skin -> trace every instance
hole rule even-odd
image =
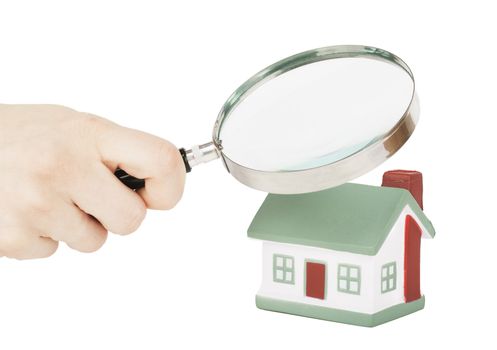
[[[185,180],[185,168],[177,148],[166,140],[140,131],[126,128],[94,115],[78,112],[66,107],[54,105],[0,105],[0,256],[20,259],[41,258],[50,256],[57,250],[59,242],[64,242],[70,247],[82,252],[94,252],[104,244],[108,231],[123,235],[134,232],[145,218],[147,208],[164,210],[171,209],[181,198]],[[135,192],[123,185],[113,174],[117,166],[136,177],[145,179],[145,187]]]

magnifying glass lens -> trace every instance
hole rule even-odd
[[[351,156],[372,144],[391,130],[409,108],[414,92],[414,83],[410,75],[402,68],[389,62],[366,57],[346,57],[320,61],[298,67],[265,82],[247,94],[228,114],[220,132],[224,154],[233,161],[245,167],[262,171],[273,172],[305,170],[331,164]]]

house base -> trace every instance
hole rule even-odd
[[[256,306],[261,309],[291,314],[313,318],[356,325],[370,327],[376,326],[404,316],[424,308],[425,302],[424,296],[417,300],[408,303],[404,303],[393,306],[373,314],[368,314],[319,306],[270,298],[256,295]]]

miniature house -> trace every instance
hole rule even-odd
[[[263,240],[263,280],[256,297],[256,305],[262,309],[365,326],[375,326],[424,308],[424,298],[420,290],[420,237],[431,238],[435,235],[434,227],[422,211],[422,174],[414,171],[392,171],[384,174],[382,187],[348,183],[337,187],[318,192],[293,195],[283,195],[269,194],[263,203],[248,229],[248,237]]]

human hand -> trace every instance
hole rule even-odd
[[[136,230],[144,219],[147,209],[170,209],[178,202],[182,195],[185,179],[185,168],[181,157],[176,147],[167,141],[143,132],[122,127],[107,120],[90,114],[78,112],[62,106],[50,105],[0,105],[0,255],[20,259],[48,257],[56,251],[59,241],[64,241],[70,247],[83,252],[91,252],[100,248],[106,240],[107,231],[119,234],[127,234]],[[113,174],[118,167],[135,177],[145,179],[145,187],[135,192],[123,185]]]

